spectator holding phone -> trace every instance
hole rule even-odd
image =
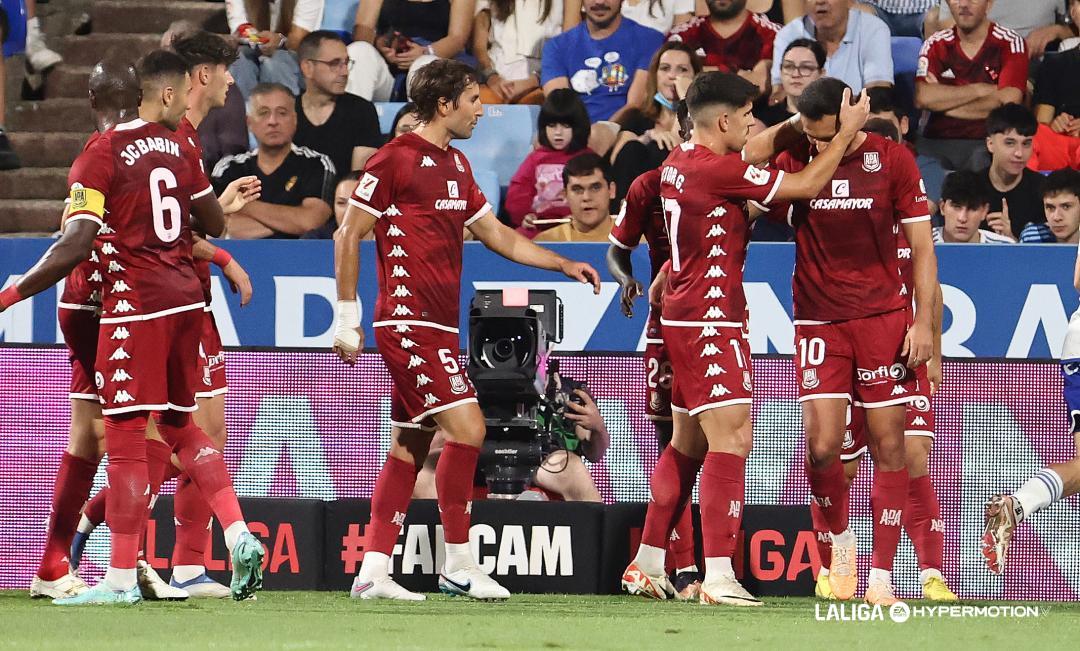
[[[303,16],[319,8],[320,3],[309,0],[297,0],[294,4],[280,0],[226,0],[226,13],[230,31],[239,42],[239,58],[228,68],[235,81],[235,85],[246,103],[254,87],[261,83],[274,83],[284,85],[294,96],[300,94],[300,68],[296,57],[287,47],[287,36],[292,31],[294,17],[302,22],[306,20]]]

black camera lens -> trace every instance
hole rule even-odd
[[[493,347],[493,355],[496,361],[501,362],[506,362],[513,358],[515,354],[515,346],[513,341],[507,337],[496,341]]]

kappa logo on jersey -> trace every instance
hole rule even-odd
[[[720,266],[714,265],[708,269],[704,277],[709,279],[716,278],[721,278],[726,277],[726,274]]]
[[[95,270],[87,279],[92,282],[98,283],[102,281],[102,276],[99,270]]]
[[[711,286],[703,298],[707,300],[712,299],[721,299],[726,297],[726,296],[720,287],[715,286]]]
[[[762,186],[767,184],[770,180],[772,176],[771,171],[751,165],[747,167],[744,173],[744,178],[755,185]]]
[[[391,277],[396,278],[409,278],[410,276],[406,269],[399,265],[394,265],[391,273]]]
[[[912,421],[912,425],[917,426],[923,426],[923,427],[927,426],[926,420],[921,416],[916,416]]]
[[[869,173],[875,173],[882,169],[879,152],[874,151],[872,152],[864,152],[862,168],[865,171]]]
[[[726,395],[730,395],[731,391],[724,386],[719,384],[714,384],[711,389],[709,397],[711,398],[722,397]]]
[[[209,446],[201,447],[192,462],[196,462],[203,458],[212,456],[216,454],[221,454],[214,448]]]
[[[724,369],[718,364],[712,363],[714,364],[709,364],[704,377],[714,377],[726,373],[726,370]]]
[[[953,79],[955,78],[955,74],[951,69],[947,69],[941,73],[941,77],[944,78],[949,79]]]
[[[468,390],[468,386],[464,376],[460,374],[450,376],[450,384],[452,393],[459,395],[466,393]]]
[[[103,254],[107,255],[111,255],[117,253],[117,250],[114,245],[110,242],[105,242],[103,245],[101,250]]]
[[[401,348],[407,350],[412,348],[418,345],[414,341],[406,337],[401,340],[400,344]]]
[[[701,331],[701,337],[704,338],[716,336],[718,335],[718,330],[713,326],[704,326]]]
[[[396,258],[408,257],[408,255],[400,245],[394,245],[391,251],[387,255],[387,257]]]
[[[449,198],[454,199],[459,198],[459,191],[458,182],[455,180],[447,180],[447,191]]]
[[[115,393],[113,402],[118,403],[133,402],[134,398],[128,391],[121,389]]]
[[[408,364],[407,368],[411,370],[412,369],[427,362],[423,358],[417,355],[412,355]]]
[[[710,250],[710,251],[706,257],[710,258],[718,257],[727,255],[725,250],[721,246],[717,245],[713,245]]]
[[[120,299],[117,303],[113,311],[117,313],[122,313],[131,312],[136,309],[125,299]]]
[[[402,214],[395,204],[391,204],[384,213],[384,216],[391,217],[399,216]]]
[[[422,387],[432,383],[433,381],[430,377],[422,373],[417,375],[416,384],[416,388]]]
[[[403,285],[397,285],[394,290],[391,294],[391,296],[399,298],[411,297],[412,293]]]
[[[721,354],[721,350],[712,342],[705,344],[700,355],[701,359],[708,356],[716,356]]]
[[[132,380],[134,378],[124,369],[117,369],[114,373],[111,379],[112,382],[119,382]]]
[[[115,261],[110,261],[108,267],[108,271],[111,273],[122,272],[126,270],[122,265]],[[113,292],[114,291],[119,291],[114,288]]]
[[[835,198],[848,198],[850,193],[850,184],[848,180],[832,180],[831,185],[831,195]]]
[[[718,306],[714,305],[709,307],[705,314],[703,318],[708,319],[721,319],[726,318],[726,315]]]
[[[422,159],[420,166],[421,168],[430,167],[435,167],[436,165],[433,159],[429,156],[425,155]]]
[[[395,224],[391,224],[387,231],[387,235],[393,237],[401,237],[406,234]]]
[[[399,324],[395,326],[395,332],[404,333],[411,332],[411,327],[407,325],[403,324]]]
[[[113,332],[111,336],[111,340],[124,340],[130,338],[130,333],[128,329],[123,326],[118,326]]]
[[[115,293],[122,292],[131,290],[131,288],[125,281],[121,279],[114,282],[111,292]]]
[[[117,361],[130,359],[130,354],[127,353],[125,349],[121,346],[116,350],[113,353],[109,358],[110,361]]]
[[[425,396],[424,406],[428,407],[438,402],[439,400],[435,395],[431,393],[427,393]]]
[[[821,384],[815,368],[803,369],[802,387],[807,390],[811,390],[816,388]]]
[[[727,231],[723,227],[718,224],[714,224],[707,233],[705,237],[717,237],[722,236],[727,234]]]
[[[366,201],[370,201],[379,182],[379,179],[370,173],[365,173],[358,183],[355,192],[355,194]]]
[[[90,260],[91,262],[98,263],[99,259],[96,251],[92,251],[91,253]],[[99,229],[99,234],[101,233],[101,229]]]
[[[392,313],[393,316],[412,316],[413,312],[405,305],[400,304],[395,307]]]
[[[727,212],[725,208],[721,206],[717,206],[706,216],[709,218],[716,218],[723,217]],[[721,234],[727,234],[721,227]],[[719,227],[720,226],[715,226],[714,230]]]

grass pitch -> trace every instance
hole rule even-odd
[[[343,593],[315,592],[263,592],[257,602],[193,601],[178,603],[144,603],[131,607],[57,608],[45,600],[31,601],[24,592],[0,592],[0,648],[115,649],[213,648],[226,649],[429,649],[436,648],[533,649],[744,648],[748,647],[805,649],[872,645],[877,649],[994,648],[1006,640],[1022,641],[1024,648],[1061,648],[1080,633],[1080,604],[1038,603],[1042,614],[1037,618],[1012,619],[968,618],[963,619],[913,618],[902,624],[891,621],[886,608],[885,621],[818,621],[815,613],[826,614],[827,604],[810,599],[769,599],[762,609],[712,607],[617,596],[516,596],[506,603],[479,603],[432,595],[427,602],[410,604],[351,600]]]

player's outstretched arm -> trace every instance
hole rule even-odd
[[[773,200],[799,200],[810,199],[817,196],[833,176],[844,154],[865,123],[869,115],[869,97],[867,93],[860,93],[859,102],[850,104],[851,94],[850,89],[845,89],[839,112],[840,128],[824,151],[817,156],[801,171],[784,176]]]
[[[792,117],[773,126],[750,138],[742,150],[742,158],[744,162],[754,165],[762,165],[781,152],[790,148],[805,138],[802,128],[801,116],[797,113]]]
[[[370,232],[376,221],[376,217],[369,212],[350,204],[342,221],[334,234],[335,274],[338,300],[337,304],[333,350],[346,363],[351,365],[355,364],[358,351],[363,348],[364,336],[360,324],[360,316],[356,293],[359,267],[359,244],[362,238]]]
[[[641,282],[634,278],[631,257],[631,251],[613,244],[609,247],[606,257],[607,266],[610,273],[621,286],[621,308],[624,315],[629,318],[633,318],[633,302],[644,294],[644,288]]]
[[[225,249],[215,246],[196,234],[193,243],[193,256],[197,259],[211,262],[220,268],[228,281],[233,293],[239,293],[242,307],[247,305],[251,299],[253,291],[249,276],[243,268]]]
[[[911,247],[914,281],[915,319],[907,334],[901,354],[907,357],[908,368],[915,368],[931,359],[935,351],[934,321],[936,320],[938,287],[936,256],[932,237],[931,222],[927,220],[901,223],[904,233]]]
[[[588,264],[570,260],[550,250],[540,246],[498,221],[494,214],[489,211],[468,227],[475,237],[491,250],[510,260],[524,265],[551,271],[558,271],[569,277],[584,283],[593,285],[595,295],[600,293],[600,281],[597,272]]]
[[[224,214],[216,196],[211,191],[204,195],[195,199],[191,203],[191,212],[193,220],[193,228],[212,237],[219,237],[224,233],[225,227]]]
[[[81,262],[89,258],[100,225],[99,221],[88,219],[77,219],[67,223],[62,236],[46,251],[38,262],[16,282],[0,293],[0,312],[23,299],[28,298],[54,285],[65,277]]]

